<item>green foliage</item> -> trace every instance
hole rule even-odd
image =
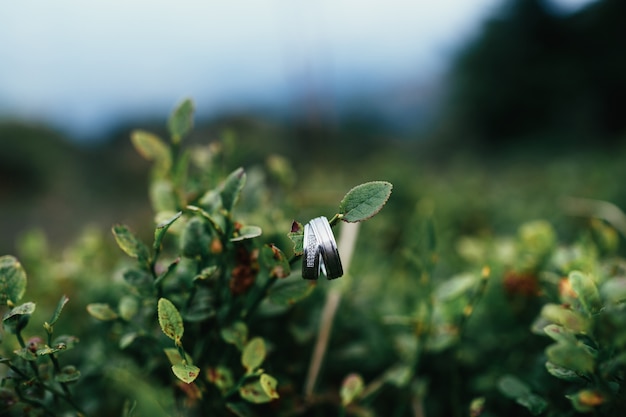
[[[194,144],[190,133],[192,105],[183,103],[168,122],[170,141],[145,133],[132,135],[141,154],[155,163],[149,186],[155,216],[148,229],[113,226],[113,236],[90,229],[56,255],[42,234],[34,233],[23,239],[20,258],[29,271],[27,292],[25,272],[15,257],[2,257],[0,280],[3,322],[0,350],[0,403],[9,415],[166,416],[234,415],[241,416],[408,415],[451,416],[539,415],[565,417],[587,412],[600,416],[614,416],[623,410],[624,374],[626,367],[626,281],[619,236],[610,220],[597,214],[593,220],[567,224],[557,216],[528,221],[529,214],[514,201],[506,201],[512,191],[493,185],[493,195],[483,177],[452,185],[437,176],[394,182],[394,198],[388,201],[392,184],[380,180],[353,187],[343,198],[338,180],[316,202],[318,189],[306,183],[295,191],[284,158],[270,162],[277,177],[268,176],[266,170],[228,157],[237,148],[231,143]],[[299,276],[305,220],[338,206],[331,222],[338,235],[387,207],[383,215],[364,225],[345,278],[332,282],[308,282]],[[329,339],[320,375],[311,381],[310,370],[318,352],[318,340]],[[327,325],[324,304],[341,292],[334,321]],[[504,226],[490,229],[484,217]],[[320,181],[314,172],[303,181]],[[305,219],[293,220],[294,213],[304,213]],[[23,301],[26,294],[37,302]]]
[[[200,146],[191,151],[181,146],[193,127],[193,103],[187,99],[176,108],[167,123],[171,141],[140,129],[131,133],[131,142],[140,155],[154,164],[149,189],[155,215],[151,233],[134,233],[126,225],[114,225],[112,239],[126,256],[111,249],[103,250],[101,236],[63,252],[71,257],[56,264],[40,254],[47,246],[34,242],[29,260],[39,260],[37,291],[44,291],[46,274],[60,273],[62,285],[77,293],[82,306],[73,307],[63,295],[56,305],[42,304],[51,319],[43,324],[47,339],[23,339],[36,305],[30,301],[16,306],[26,291],[26,276],[16,257],[0,257],[0,300],[8,306],[3,318],[4,333],[16,335],[17,348],[2,349],[2,362],[10,371],[3,379],[3,405],[10,405],[10,415],[18,415],[28,408],[35,415],[63,415],[71,410],[82,415],[226,415],[230,412],[248,416],[261,415],[267,402],[287,413],[297,399],[290,385],[301,371],[301,364],[294,367],[275,353],[287,347],[303,349],[283,321],[301,304],[314,298],[316,286],[300,278],[297,270],[301,252],[302,227],[289,233],[290,238],[300,242],[300,249],[288,256],[280,247],[287,242],[290,220],[280,207],[269,207],[270,187],[261,181],[258,172],[238,168],[229,172],[215,162],[224,158],[219,145]],[[354,188],[344,198],[334,220],[362,221],[378,213],[389,198],[392,184],[380,181]],[[62,365],[57,357],[76,346],[78,337],[54,333],[61,324],[79,334],[81,341],[72,365]],[[269,167],[286,187],[290,184],[288,161],[276,156]],[[67,309],[77,319],[72,323],[63,323]],[[275,403],[286,392],[286,406]],[[269,216],[262,227],[253,224]]]

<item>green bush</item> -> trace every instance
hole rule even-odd
[[[347,276],[323,283],[303,280],[298,267],[302,253],[303,225],[292,218],[297,197],[291,165],[283,158],[272,155],[264,169],[231,167],[222,143],[183,147],[192,126],[193,104],[185,100],[168,120],[169,142],[145,131],[135,131],[130,138],[138,152],[153,163],[149,191],[156,227],[149,233],[135,233],[126,225],[113,225],[113,239],[95,229],[86,229],[74,244],[57,253],[41,232],[28,232],[18,243],[19,262],[14,256],[0,256],[0,303],[4,317],[0,354],[0,415],[168,416],[172,415],[387,416],[453,416],[540,415],[565,417],[588,412],[600,416],[617,415],[624,407],[626,263],[618,254],[621,211],[605,202],[571,201],[595,218],[563,240],[556,225],[544,220],[524,222],[513,237],[464,233],[455,212],[443,219],[426,197],[415,204],[406,189],[395,189],[402,206],[363,226],[358,245],[356,224],[377,214],[390,197],[391,183],[380,181],[367,182],[348,191],[329,223],[341,231],[339,240]],[[461,200],[467,196],[449,193],[450,198]],[[309,207],[309,212],[319,214],[320,207]]]

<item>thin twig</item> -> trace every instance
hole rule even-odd
[[[325,304],[322,311],[318,337],[312,355],[305,384],[304,395],[307,400],[312,398],[315,386],[328,345],[335,316],[340,303],[343,290],[346,286],[348,277],[344,277],[341,286],[332,288],[328,293]],[[338,246],[344,270],[347,274],[351,262],[358,233],[358,227],[359,223],[348,223],[343,226]]]

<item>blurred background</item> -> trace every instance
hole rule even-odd
[[[54,245],[60,247],[88,224],[105,228],[122,221],[147,230],[152,221],[146,188],[149,167],[133,150],[127,137],[134,127],[164,133],[167,115],[184,97],[193,97],[197,108],[196,130],[191,140],[205,143],[228,136],[234,138],[233,163],[248,167],[261,164],[272,154],[284,155],[292,161],[304,207],[314,198],[329,204],[353,185],[372,179],[390,180],[396,185],[390,206],[399,216],[413,210],[417,201],[433,202],[443,236],[509,232],[528,219],[547,218],[559,225],[570,221],[560,201],[568,196],[604,199],[626,208],[626,193],[621,185],[626,127],[626,56],[622,43],[626,36],[626,3],[621,0],[444,0],[433,2],[398,0],[365,3],[352,0],[226,2],[118,0],[86,3],[76,0],[11,2],[0,6],[0,253],[12,253],[21,233],[35,227],[44,229]]]

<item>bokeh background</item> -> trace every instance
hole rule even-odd
[[[233,163],[248,167],[263,165],[269,156],[279,154],[292,160],[302,210],[313,203],[329,204],[353,185],[372,179],[387,179],[396,185],[390,208],[398,217],[413,211],[416,204],[428,200],[434,207],[443,236],[508,233],[526,220],[545,218],[566,229],[573,219],[563,201],[564,196],[603,199],[626,208],[626,194],[622,185],[626,111],[625,3],[619,0],[489,0],[418,2],[402,0],[363,3],[352,0],[310,2],[274,0],[253,2],[143,1],[82,2],[76,0],[13,2],[0,6],[0,253],[12,253],[23,231],[41,227],[59,249],[89,224],[105,229],[121,221],[147,231],[152,222],[146,187],[149,166],[136,155],[127,138],[134,127],[164,133],[167,115],[182,98],[193,97],[197,107],[196,130],[190,141],[206,142],[227,136],[234,141]]]

